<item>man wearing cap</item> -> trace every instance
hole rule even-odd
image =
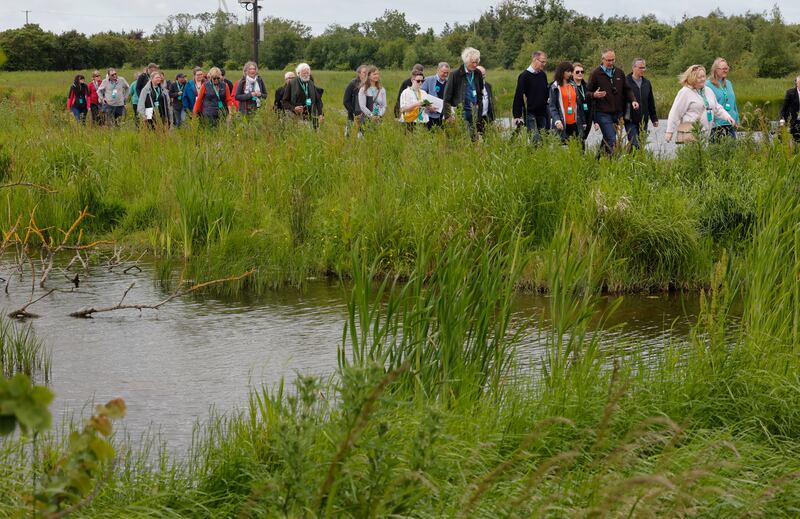
[[[184,118],[183,94],[187,81],[186,75],[182,73],[177,73],[175,82],[171,83],[169,89],[169,93],[173,114],[173,122],[175,127],[179,127],[182,123]]]
[[[150,80],[151,74],[157,70],[158,70],[158,66],[154,63],[149,63],[145,70],[139,76],[136,81],[135,90],[137,93],[141,92]]]

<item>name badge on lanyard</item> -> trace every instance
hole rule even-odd
[[[583,102],[582,107],[584,111],[588,111],[589,109],[588,104]]]
[[[712,112],[711,109],[706,109],[707,117],[708,122],[712,122],[713,118]]]
[[[724,107],[726,111],[728,111],[732,108],[731,107],[730,103],[725,103]]]
[[[306,98],[306,99],[305,103],[307,107],[311,107],[312,103],[312,102],[311,98]]]

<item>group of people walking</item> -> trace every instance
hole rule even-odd
[[[544,132],[555,132],[564,142],[573,138],[583,144],[594,126],[603,134],[600,152],[610,154],[620,147],[620,138],[624,136],[630,148],[639,148],[649,126],[658,127],[659,121],[651,82],[646,77],[646,60],[634,58],[629,75],[617,66],[614,49],[603,49],[599,66],[589,70],[580,62],[558,62],[551,82],[546,74],[547,54],[543,51],[533,52],[530,66],[519,74],[512,105],[513,127],[527,129],[532,141],[540,141]],[[130,85],[111,67],[102,81],[97,70],[87,85],[83,75],[76,76],[69,93],[68,108],[79,122],[90,116],[95,123],[115,124],[125,113],[126,99],[131,100],[137,125],[142,121],[149,126],[180,126],[191,113],[212,126],[235,110],[247,117],[264,107],[269,94],[254,62],[246,63],[240,79],[234,83],[225,78],[225,70],[215,67],[207,71],[195,66],[190,80],[182,72],[169,82],[153,62]],[[434,74],[426,76],[422,65],[416,65],[400,86],[393,115],[410,130],[421,126],[433,131],[448,121],[462,120],[470,134],[476,139],[495,118],[495,104],[491,84],[486,80],[487,70],[480,65],[480,51],[470,47],[461,52],[461,63],[454,71],[447,62],[439,63]],[[679,78],[682,86],[674,100],[667,119],[665,140],[687,143],[703,132],[713,140],[735,137],[740,118],[733,85],[728,78],[730,67],[725,59],[717,57],[707,75],[704,65],[691,65]],[[347,114],[346,134],[355,129],[359,136],[384,120],[390,107],[378,67],[363,64],[345,90],[342,103]],[[316,128],[324,120],[323,89],[315,84],[309,64],[303,63],[284,75],[284,83],[276,91],[272,109],[288,117],[307,122]],[[795,87],[787,92],[781,115],[781,124],[788,121],[793,135],[800,140],[800,76]]]

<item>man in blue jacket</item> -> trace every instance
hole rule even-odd
[[[184,89],[182,98],[184,109],[189,114],[193,113],[195,102],[200,89],[205,80],[205,75],[201,67],[194,67],[193,72],[194,80],[187,83]]]
[[[436,74],[426,78],[420,89],[432,96],[443,99],[445,89],[450,71],[450,65],[446,62],[441,62],[438,65]],[[436,126],[441,126],[443,118],[439,112],[429,112],[429,120],[426,128],[431,129]]]

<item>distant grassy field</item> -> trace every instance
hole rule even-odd
[[[60,96],[65,98],[69,87],[77,71],[60,72],[0,72],[0,98],[9,92],[24,99],[35,100],[52,99]],[[743,113],[751,112],[753,108],[763,108],[770,118],[776,119],[785,91],[793,85],[793,78],[771,79],[739,78],[732,76],[739,106]],[[518,71],[506,70],[489,70],[487,79],[493,84],[498,108],[498,117],[511,117],[511,109]],[[341,100],[345,87],[355,74],[349,72],[327,71],[315,71],[314,75],[319,85],[325,89],[324,101],[329,109],[342,111]],[[676,78],[671,76],[651,77],[654,84],[654,93],[660,118],[666,117],[679,85]],[[389,99],[396,99],[399,85],[408,75],[408,71],[389,70],[381,72]],[[265,71],[261,73],[271,95],[282,82],[283,71]],[[134,70],[120,68],[119,73],[129,81],[134,77]],[[228,78],[234,81],[241,76],[241,71],[228,71]],[[172,79],[179,70],[168,70],[164,73]],[[89,78],[92,71],[88,71],[79,71]],[[428,75],[434,70],[427,70]],[[191,71],[180,70],[186,73]]]

